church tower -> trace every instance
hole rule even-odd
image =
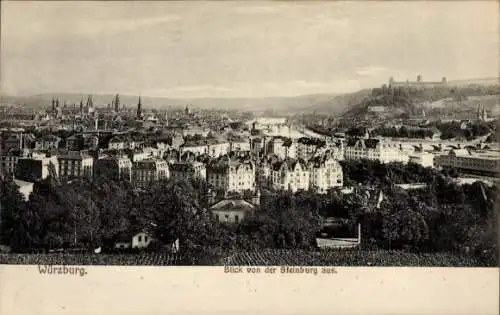
[[[83,115],[84,111],[83,98],[83,96],[80,101],[79,107],[80,111],[80,114]]]
[[[116,94],[116,95],[113,101],[114,106],[114,110],[117,112],[121,111],[120,110],[120,101],[119,94]]]
[[[92,95],[89,95],[87,99],[86,105],[87,109],[88,114],[89,113],[93,113],[94,112],[94,108],[93,99]]]
[[[137,119],[142,119],[143,114],[142,111],[142,107],[141,96],[139,96],[139,98],[137,108]]]

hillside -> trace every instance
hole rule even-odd
[[[494,114],[500,112],[499,106],[500,88],[498,85],[483,86],[479,85],[467,85],[463,86],[451,85],[446,87],[437,87],[420,89],[399,87],[397,88],[375,88],[371,90],[371,95],[365,97],[362,101],[348,109],[343,115],[344,118],[348,118],[373,116],[373,118],[387,118],[399,116],[403,114],[410,115],[420,114],[422,110],[429,111],[446,113],[461,112],[475,110],[480,103],[487,110]]]
[[[414,90],[398,90],[394,92],[380,88],[366,89],[351,93],[337,94],[315,94],[290,97],[242,98],[172,98],[142,96],[142,102],[145,108],[163,109],[184,107],[189,104],[192,108],[209,109],[221,109],[231,111],[250,111],[256,114],[265,114],[286,115],[317,112],[315,113],[347,117],[354,117],[366,114],[371,106],[383,106],[392,114],[411,113],[426,107],[433,108],[453,109],[474,106],[479,102],[484,103],[485,108],[490,111],[494,108],[498,113],[498,98],[500,91],[496,78],[451,81],[449,87],[439,88],[430,88]],[[49,107],[53,97],[58,97],[61,102],[70,105],[79,103],[87,98],[87,94],[75,94],[52,93],[29,96],[0,96],[0,105],[11,104],[19,104],[28,108],[39,109]],[[93,95],[95,105],[102,106],[111,103],[114,95],[108,94]],[[135,107],[139,96],[120,95],[121,103],[129,107]]]

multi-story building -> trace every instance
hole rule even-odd
[[[284,190],[288,190],[294,192],[301,190],[309,190],[310,178],[310,171],[308,166],[306,162],[302,160],[296,159],[286,159],[281,161],[276,162],[272,165],[271,178],[272,185],[275,189]]]
[[[195,178],[206,179],[206,167],[204,163],[198,162],[192,161],[194,162],[182,162],[178,161],[169,164],[170,177],[176,179],[182,179],[189,180]]]
[[[198,141],[185,143],[181,146],[181,152],[183,153],[187,152],[191,152],[196,155],[200,155],[207,154],[212,157],[216,158],[227,154],[230,150],[230,143],[226,141],[208,140],[202,140]]]
[[[309,160],[310,159],[316,154],[319,149],[324,148],[325,148],[326,144],[326,142],[322,140],[309,138],[299,138],[297,141],[297,158],[305,160]]]
[[[309,162],[310,166],[310,188],[314,190],[319,193],[326,193],[330,188],[339,187],[343,187],[343,171],[341,166],[337,160],[330,156],[325,155],[323,156],[316,156]]]
[[[435,157],[434,154],[426,152],[414,152],[409,154],[409,162],[422,165],[424,167],[434,167],[434,161]]]
[[[15,178],[25,181],[30,182],[38,181],[47,178],[50,174],[50,170],[53,166],[53,170],[56,172],[55,176],[58,176],[58,160],[56,156],[47,157],[45,154],[41,154],[31,153],[30,156],[19,158],[17,164],[15,172]]]
[[[71,136],[66,139],[66,149],[70,151],[78,151],[86,149],[94,150],[98,148],[99,139],[97,136],[88,134],[86,135],[81,134],[78,134]]]
[[[130,159],[126,156],[103,156],[96,159],[94,168],[96,176],[104,176],[115,179],[122,179],[130,181],[132,174],[132,163]]]
[[[115,136],[111,138],[108,145],[108,149],[115,150],[121,150],[125,149],[125,142],[122,137],[118,136]]]
[[[422,75],[418,75],[416,81],[408,81],[410,80],[402,81],[396,81],[391,77],[389,80],[389,87],[395,88],[393,87],[418,88],[424,88],[441,87],[445,87],[448,85],[446,77],[444,77],[439,81],[423,81]]]
[[[66,139],[66,149],[70,151],[79,151],[83,149],[84,147],[84,139],[82,135],[73,135],[67,138]]]
[[[178,149],[184,144],[184,140],[182,136],[182,135],[176,133],[174,134],[170,134],[163,138],[166,144],[168,144],[171,148]]]
[[[325,146],[319,150],[318,151],[316,155],[322,154],[326,154],[332,157],[336,160],[340,161],[344,160],[344,144],[343,140],[339,139],[332,138],[325,140]]]
[[[287,158],[287,146],[285,145],[285,141],[283,138],[279,137],[274,137],[268,144],[268,148],[267,152],[270,154],[273,154],[277,156],[281,159],[283,159]]]
[[[61,141],[61,138],[58,137],[53,135],[46,135],[39,138],[35,141],[35,150],[45,150],[58,149]]]
[[[92,178],[93,174],[93,167],[94,161],[92,157],[78,151],[71,151],[67,154],[58,156],[59,174],[60,178],[64,180],[70,180],[76,178]]]
[[[500,171],[500,158],[497,151],[485,151],[487,150],[473,152],[465,149],[459,149],[457,150],[450,150],[448,154],[436,155],[435,162],[436,166],[440,168],[453,168],[472,173],[491,175],[497,175]]]
[[[15,150],[21,150],[23,147],[23,138],[22,134],[11,134],[8,138],[3,141],[3,149],[4,151]]]
[[[91,135],[83,135],[84,143],[83,149],[95,150],[98,148],[99,142],[99,138],[97,135],[93,135],[89,134]]]
[[[169,178],[169,169],[168,164],[165,160],[153,159],[148,159],[144,160],[138,161],[133,164],[132,173],[132,178],[135,184],[141,185],[152,182],[160,180]]]
[[[263,137],[255,136],[250,138],[250,147],[251,151],[257,153],[264,149],[264,141]]]
[[[255,188],[255,177],[256,171],[255,164],[250,161],[240,161],[231,159],[227,157],[221,157],[221,158],[207,165],[207,182],[213,186],[225,191],[226,192],[243,192],[249,190],[253,191]]]
[[[404,151],[400,145],[388,142],[378,139],[371,138],[369,139],[348,139],[346,144],[344,153],[345,159],[362,159],[377,160],[383,163],[397,162],[408,163],[408,156]]]
[[[250,151],[250,141],[247,139],[243,139],[239,140],[231,141],[230,146],[230,151]]]
[[[208,153],[211,157],[216,158],[223,156],[229,153],[231,147],[229,142],[225,141],[216,140],[214,141],[210,141],[208,147]]]
[[[181,149],[180,149],[182,153],[189,152],[194,153],[192,154],[196,155],[208,154],[208,145],[205,143],[184,143],[181,147]]]
[[[26,157],[28,156],[29,151],[27,150],[12,149],[8,151],[4,151],[4,152],[0,157],[0,174],[2,174],[6,176],[14,176],[19,158]]]

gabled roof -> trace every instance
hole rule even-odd
[[[227,210],[227,211],[240,210],[250,210],[255,208],[256,207],[252,204],[242,199],[224,199],[211,206],[209,209],[212,210],[222,211]]]
[[[286,158],[286,159],[279,161],[276,162],[272,164],[272,169],[275,171],[279,171],[283,166],[289,171],[293,171],[296,167],[298,163],[303,168],[301,169],[306,169],[308,165],[306,164],[308,163],[301,159],[296,159]]]
[[[125,141],[121,138],[123,137],[118,136],[114,136],[110,139],[109,143],[118,143],[123,142]]]

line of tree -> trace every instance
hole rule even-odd
[[[423,139],[433,137],[434,133],[431,129],[427,128],[420,128],[410,129],[404,126],[399,128],[393,127],[381,127],[374,129],[371,133],[372,136],[395,137],[393,138],[414,138]]]
[[[485,122],[479,121],[468,124],[463,128],[463,124],[460,122],[453,121],[455,122],[445,122],[437,123],[436,127],[441,133],[441,139],[464,138],[468,140],[487,135],[489,133],[492,131],[492,125]]]
[[[373,193],[365,195],[363,187],[355,189],[355,193],[346,195],[334,189],[325,195],[302,191],[295,194],[283,191],[273,192],[263,191],[260,205],[238,225],[221,224],[206,210],[208,206],[204,201],[208,187],[206,182],[165,180],[139,190],[126,181],[111,181],[106,178],[98,178],[91,182],[77,181],[60,185],[49,179],[37,184],[28,201],[23,200],[15,184],[9,180],[0,181],[1,195],[1,242],[17,252],[77,247],[91,249],[101,246],[107,247],[115,235],[134,230],[148,230],[161,244],[168,244],[179,238],[182,264],[209,264],[216,260],[221,252],[228,249],[244,251],[272,248],[310,250],[315,248],[315,238],[322,229],[322,218],[334,217],[344,219],[352,232],[357,223],[362,223],[363,247],[432,252],[454,252],[475,257],[488,266],[496,266],[496,231],[497,213],[494,209],[497,193],[496,187],[487,187],[481,183],[459,186],[437,171],[414,164],[404,165],[397,163],[383,164],[373,161],[342,161],[345,180],[349,185],[367,185],[383,191],[384,198],[379,208],[375,206]],[[393,184],[422,182],[430,184],[426,190],[404,191]]]

